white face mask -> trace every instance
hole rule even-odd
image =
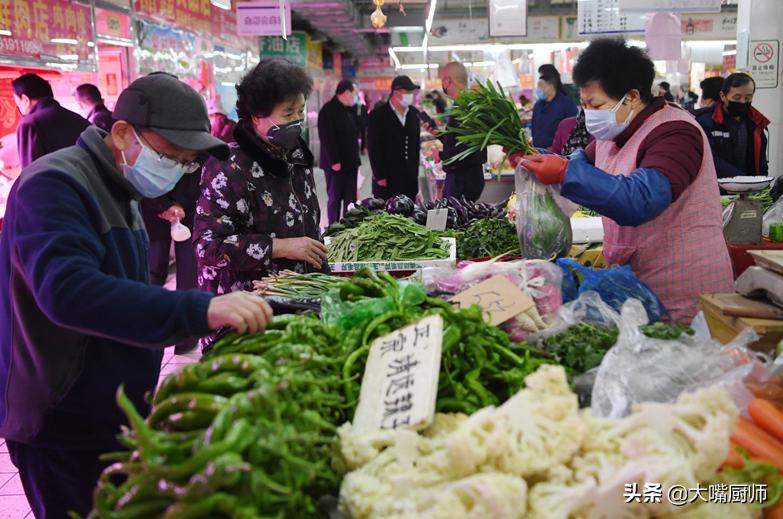
[[[626,97],[625,95],[611,110],[585,109],[585,121],[588,132],[598,140],[612,140],[627,128],[634,112],[632,110],[625,122],[619,124],[616,120],[616,114]]]
[[[403,94],[401,101],[402,106],[407,107],[411,106],[413,104],[414,100],[414,94],[410,93],[411,94]]]

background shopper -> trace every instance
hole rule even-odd
[[[724,178],[747,175],[767,175],[768,171],[767,147],[768,143],[767,129],[770,121],[751,105],[755,91],[755,82],[749,75],[742,73],[734,73],[725,79],[720,95],[721,102],[715,104],[712,110],[701,113],[697,120],[707,134],[712,152],[718,178]]]
[[[20,165],[24,168],[38,158],[52,152],[75,144],[79,136],[90,124],[85,118],[63,107],[55,100],[51,86],[48,81],[35,74],[24,74],[11,82],[15,104],[23,116],[17,128],[17,143]]]
[[[369,115],[368,128],[368,151],[373,173],[373,193],[376,197],[387,199],[397,195],[403,194],[415,200],[418,190],[419,159],[421,148],[420,132],[421,122],[419,111],[413,104],[420,86],[413,83],[409,76],[397,76],[392,83],[392,91],[388,102],[375,108]]]
[[[487,161],[487,150],[481,150],[453,163],[442,165],[446,175],[444,191],[446,197],[460,197],[464,196],[468,199],[474,201],[478,200],[484,188],[484,165]],[[465,66],[458,62],[451,62],[440,68],[439,75],[445,92],[451,98],[457,100],[460,93],[468,88],[468,72]],[[436,159],[446,162],[464,150],[464,146],[458,143],[456,135],[452,133],[444,133],[439,136],[443,144],[443,151],[439,153],[435,152]],[[447,117],[446,129],[458,127],[459,123],[453,117]]]
[[[88,114],[84,117],[92,124],[107,132],[111,130],[113,122],[112,112],[106,107],[98,87],[92,84],[87,83],[81,85],[76,88],[74,95],[83,113]]]
[[[542,72],[538,82],[536,93],[536,102],[533,109],[532,126],[533,146],[540,148],[547,148],[551,146],[558,126],[563,119],[576,116],[578,111],[576,104],[566,95],[559,75],[552,72],[554,67],[550,65],[540,69]]]
[[[335,96],[321,108],[318,118],[318,127],[320,142],[320,165],[325,172],[328,194],[327,210],[329,224],[337,222],[347,210],[349,204],[356,202],[358,170],[361,163],[360,156],[360,135],[359,122],[354,110],[358,103],[358,88],[352,80],[343,80],[337,86]]]

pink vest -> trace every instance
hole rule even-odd
[[[621,149],[612,141],[597,141],[595,166],[611,174],[627,176],[638,167],[636,160],[639,147],[650,132],[662,124],[672,121],[684,121],[699,129],[703,143],[703,160],[697,176],[692,184],[657,218],[637,227],[620,226],[611,219],[603,218],[604,232],[604,256],[610,265],[629,264],[638,277],[650,286],[670,312],[674,322],[689,324],[697,312],[699,294],[734,292],[732,267],[722,230],[722,217],[716,173],[708,141],[703,131],[690,114],[680,109],[667,105],[648,118]]]

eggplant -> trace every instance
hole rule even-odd
[[[358,203],[359,205],[368,209],[374,212],[378,211],[382,211],[386,208],[386,203],[383,199],[371,197],[363,200]]]
[[[398,195],[386,201],[386,212],[390,214],[398,214],[409,218],[413,213],[415,208],[415,202],[405,195]]]
[[[417,207],[412,213],[411,218],[414,222],[420,225],[426,225],[427,217],[427,212]]]

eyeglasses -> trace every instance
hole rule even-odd
[[[146,146],[154,152],[158,156],[158,160],[162,168],[166,169],[180,166],[184,174],[190,174],[194,173],[202,168],[204,163],[203,159],[196,159],[198,160],[184,162],[163,154],[153,147],[150,142],[142,136],[140,131],[134,129],[134,132],[142,145]]]

